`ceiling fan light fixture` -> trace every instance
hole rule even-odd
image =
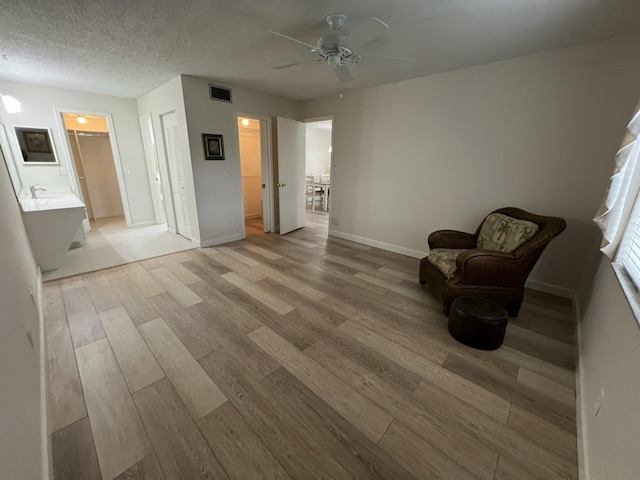
[[[88,121],[86,117],[82,115],[78,115],[77,118],[77,122],[83,125],[88,123],[86,122]]]
[[[348,68],[347,64],[360,64],[383,68],[404,69],[411,69],[415,64],[415,59],[369,55],[362,55],[358,53],[360,49],[382,35],[389,29],[389,25],[376,17],[370,17],[361,22],[345,36],[340,33],[348,18],[345,14],[334,13],[326,17],[326,21],[330,28],[330,32],[320,37],[315,46],[272,30],[267,30],[275,35],[310,48],[310,52],[317,54],[318,58],[309,60],[313,62],[319,62],[326,61],[340,83],[348,82],[353,80]],[[304,64],[308,62],[302,61],[273,66],[274,69],[282,69]]]
[[[332,69],[335,69],[343,65],[342,58],[338,55],[331,55],[327,57],[328,64],[330,65]]]

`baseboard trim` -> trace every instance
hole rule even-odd
[[[424,258],[428,253],[406,248],[392,244],[371,239],[347,233],[334,230],[329,230],[328,234],[335,237],[378,248],[414,258]]]
[[[36,297],[35,299],[39,317],[39,339],[40,343],[38,347],[40,356],[39,360],[40,374],[40,419],[41,441],[41,468],[42,480],[53,478],[53,466],[48,423],[47,367],[48,363],[46,360],[48,356],[45,339],[43,303],[43,282],[41,269],[37,266],[36,291]]]
[[[587,423],[588,408],[586,406],[584,395],[585,390],[583,342],[582,344],[581,312],[577,294],[574,298],[574,319],[576,326],[576,342],[577,358],[575,375],[576,395],[576,429],[577,443],[578,465],[578,476],[579,480],[591,480],[586,427]]]
[[[525,282],[525,287],[530,289],[557,296],[563,298],[569,299],[575,302],[575,291],[571,289],[548,283],[536,280],[530,279]]]
[[[139,227],[155,225],[157,224],[155,220],[150,220],[152,221],[149,221],[134,223],[131,225],[131,228],[135,228]]]
[[[204,248],[222,244],[240,240],[242,240],[244,236],[240,233],[237,234],[235,234],[223,237],[208,240],[204,241],[200,241],[199,244],[200,248]]]

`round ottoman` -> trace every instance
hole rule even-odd
[[[453,337],[465,345],[482,350],[494,350],[500,347],[503,342],[508,321],[507,311],[500,305],[492,301],[478,297],[464,296],[457,298],[452,302],[448,324],[448,330]]]

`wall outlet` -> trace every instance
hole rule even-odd
[[[57,174],[58,176],[62,176],[67,175],[67,169],[64,167],[61,167],[57,168]]]
[[[331,220],[331,224],[334,225],[339,225],[339,221],[338,217],[332,217]]]
[[[605,396],[605,392],[601,387],[600,393],[596,400],[594,407],[594,416],[598,416],[600,410],[603,404]]]

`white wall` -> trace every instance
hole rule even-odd
[[[41,410],[44,394],[41,390],[41,362],[40,347],[41,335],[38,309],[30,297],[30,291],[36,295],[39,290],[36,264],[32,254],[17,202],[0,152],[0,252],[0,302],[1,308],[0,323],[0,478],[29,480],[44,479],[48,471],[46,463],[46,427]],[[33,346],[28,341],[27,332],[32,336]]]
[[[589,465],[592,480],[624,479],[638,478],[640,470],[639,442],[640,422],[639,407],[640,389],[640,330],[608,259],[603,255],[593,285],[593,295],[583,315],[580,326],[582,343],[582,364],[584,379],[582,386],[582,405],[585,421],[583,428],[588,451]],[[604,401],[596,418],[594,406],[602,388],[605,393]]]
[[[448,228],[472,231],[487,212],[500,206],[517,206],[536,213],[565,217],[569,229],[550,244],[542,259],[548,262],[546,271],[533,272],[531,279],[573,290],[582,277],[584,264],[588,263],[595,234],[590,220],[599,205],[612,169],[612,160],[640,91],[640,35],[490,64],[368,89],[359,90],[303,103],[302,117],[334,116],[334,136],[332,182],[332,217],[338,217],[339,224],[333,230],[401,247],[407,253],[418,256],[427,250],[426,236],[435,229]]]
[[[38,183],[45,188],[69,188],[71,184],[69,176],[57,176],[57,168],[61,166],[70,171],[71,160],[62,144],[66,141],[66,132],[62,131],[54,111],[55,107],[73,111],[112,113],[114,122],[112,135],[116,135],[123,171],[128,168],[131,173],[123,175],[130,206],[132,224],[142,223],[155,220],[138,120],[138,114],[135,100],[40,86],[17,83],[0,80],[0,92],[13,96],[22,104],[22,112],[10,115],[0,108],[0,120],[7,126],[8,134],[13,135],[11,125],[29,126],[52,129],[53,141],[61,165],[41,166],[17,164],[23,186]]]
[[[181,78],[178,76],[173,79],[139,98],[137,102],[139,116],[151,114],[153,124],[157,155],[162,179],[163,194],[167,211],[167,222],[169,229],[176,232],[175,216],[171,201],[172,197],[171,188],[168,179],[170,178],[166,156],[163,131],[160,116],[175,111],[178,123],[178,138],[185,158],[190,158],[189,142],[182,89]],[[200,241],[193,174],[190,162],[185,162],[185,169],[189,216],[193,239]]]
[[[329,149],[331,146],[331,131],[314,127],[312,122],[306,125],[306,175],[313,175],[326,174],[330,173],[331,155]]]
[[[262,198],[261,145],[260,130],[255,128],[250,130],[244,129],[240,129],[239,136],[239,149],[240,153],[244,208],[244,214],[245,218],[256,218],[261,217],[263,212],[262,205]]]
[[[191,159],[197,203],[201,245],[211,245],[232,241],[242,238],[244,227],[244,220],[241,177],[236,113],[293,118],[297,118],[298,102],[257,92],[233,88],[233,104],[209,100],[208,84],[220,82],[188,76],[182,76],[182,82],[189,136]],[[224,138],[225,161],[205,161],[201,133],[222,134]]]

